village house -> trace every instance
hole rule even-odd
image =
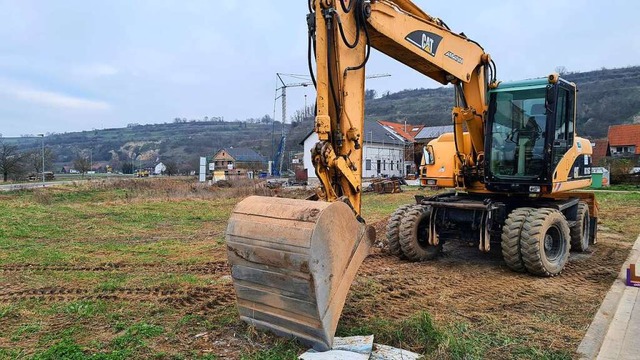
[[[228,172],[232,171],[239,174],[248,171],[264,170],[266,168],[267,160],[266,158],[252,149],[248,148],[243,148],[229,147],[220,149],[213,157],[213,162],[216,170],[224,170]]]
[[[623,125],[614,125],[609,127],[608,135],[608,139],[611,156],[616,157],[632,157],[640,155],[640,124],[627,124]]]
[[[364,126],[362,146],[363,150],[362,176],[366,178],[377,177],[405,176],[406,172],[404,156],[406,143],[404,139],[395,132],[377,122],[367,121]],[[301,144],[304,146],[303,163],[309,177],[314,179],[316,176],[311,159],[311,149],[318,141],[318,135],[314,132],[310,132],[303,140]]]

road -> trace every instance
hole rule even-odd
[[[67,185],[75,183],[87,181],[85,180],[70,180],[68,181],[53,181],[42,183],[44,182],[40,182],[20,183],[12,184],[0,185],[0,191],[12,191],[28,189],[40,188],[58,186],[63,185]]]

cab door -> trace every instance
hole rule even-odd
[[[551,145],[552,161],[551,171],[554,171],[568,150],[572,148],[574,142],[575,126],[575,88],[563,83],[556,84],[557,94],[555,106],[555,113],[553,117],[554,122],[554,126],[549,128],[548,138]]]

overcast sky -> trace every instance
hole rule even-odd
[[[174,0],[0,0],[0,131],[5,137],[30,133],[61,132],[125,126],[129,123],[152,123],[171,122],[176,117],[197,118],[223,116],[227,120],[273,115],[276,72],[306,74],[306,2],[302,0]],[[640,64],[640,2],[615,0],[467,1],[438,1],[416,0],[417,4],[430,15],[442,18],[455,32],[462,32],[480,43],[495,59],[501,81],[544,76],[560,65],[575,72]],[[368,80],[367,86],[380,92],[425,87],[438,87],[437,83],[375,52],[368,65],[368,74],[391,73],[392,77]],[[313,88],[299,88],[288,90],[290,114],[303,106],[305,93],[312,102]]]

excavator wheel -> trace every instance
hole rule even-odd
[[[409,260],[416,261],[423,261],[435,259],[442,250],[442,241],[437,245],[432,245],[428,243],[429,229],[429,223],[431,212],[431,207],[427,206],[417,205],[407,210],[400,226],[400,236],[399,238],[401,247],[404,254]]]
[[[589,246],[591,240],[590,229],[590,218],[589,209],[588,205],[584,202],[579,202],[577,206],[577,220],[574,226],[570,227],[571,243],[571,249],[576,251],[583,252],[587,250]]]
[[[343,202],[326,202],[252,196],[238,203],[231,214],[226,232],[227,250],[240,318],[248,323],[284,336],[295,337],[319,351],[331,349],[334,334],[351,284],[361,263],[368,254],[375,237],[375,229],[357,220],[352,209]]]
[[[386,237],[388,245],[389,251],[392,255],[398,256],[400,258],[405,258],[401,247],[400,240],[400,228],[401,222],[404,217],[405,213],[411,208],[417,205],[413,204],[408,204],[400,207],[392,214],[387,224],[386,231]]]
[[[501,243],[503,257],[505,262],[510,269],[517,272],[525,272],[526,268],[522,258],[520,240],[523,226],[527,217],[534,208],[517,208],[510,213],[502,228]]]
[[[534,275],[543,276],[554,276],[559,274],[563,269],[568,259],[570,248],[570,231],[567,221],[562,213],[558,210],[546,208],[539,208],[531,211],[529,215],[525,220],[523,225],[520,242],[522,259],[528,272]]]

